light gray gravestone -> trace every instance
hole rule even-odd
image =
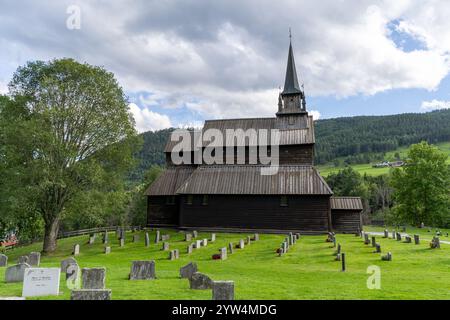
[[[139,242],[139,235],[133,235],[133,242],[135,243]]]
[[[190,233],[186,233],[185,236],[185,241],[188,242],[192,241],[192,234]]]
[[[178,259],[179,259],[180,253],[179,254],[179,249],[175,249],[174,252],[175,250],[175,258]]]
[[[27,256],[29,257],[28,264],[29,264],[33,267],[39,267],[40,263],[41,253],[39,252],[32,252]]]
[[[163,242],[162,250],[164,251],[168,251],[170,250],[170,246],[168,242]]]
[[[150,245],[150,240],[149,235],[146,231],[145,236],[145,247],[149,247]]]
[[[202,240],[196,240],[195,244],[195,248],[198,249],[200,248],[202,244]]]
[[[28,268],[25,270],[22,297],[35,297],[44,296],[59,295],[60,275],[61,271],[60,268]]]
[[[105,231],[103,235],[103,244],[105,244],[109,242],[109,236],[107,231]]]
[[[212,285],[212,300],[234,300],[234,281],[214,281]]]
[[[83,268],[82,271],[82,288],[85,289],[105,289],[106,272],[106,268]]]
[[[251,237],[249,236],[247,236],[247,239],[246,244],[249,245],[251,244]]]
[[[23,282],[25,271],[25,269],[30,268],[32,267],[30,265],[26,263],[21,263],[23,264],[19,264],[8,267],[5,272],[5,282],[8,283],[19,282]]]
[[[176,260],[176,254],[175,250],[171,250],[169,253],[169,260],[174,261],[172,260]]]
[[[288,242],[286,241],[285,240],[282,244],[282,249],[283,253],[287,253],[289,247],[288,246]]]
[[[228,250],[230,254],[233,254],[233,249],[234,251],[233,245],[234,244],[230,242],[228,246]]]
[[[95,237],[94,236],[90,236],[89,239],[88,244],[91,245],[95,243]]]
[[[214,233],[211,234],[211,239],[210,240],[211,242],[215,242],[216,240],[216,234]]]
[[[206,247],[208,244],[208,240],[207,239],[203,239],[202,243],[203,244],[201,245]]]
[[[212,281],[208,276],[203,274],[199,272],[196,272],[192,274],[192,275],[189,279],[190,284],[190,288],[196,290],[204,290],[211,289],[212,287]]]
[[[0,254],[0,267],[7,267],[8,261],[8,257],[6,255],[2,254]]]
[[[130,273],[129,278],[131,280],[151,280],[156,279],[155,268],[155,262],[156,261],[153,260],[149,261],[133,261],[132,264]]]
[[[257,233],[255,233],[253,238],[255,242],[256,241],[259,241],[259,234]]]
[[[155,243],[158,244],[160,240],[160,232],[158,229],[156,232],[155,239]]]
[[[341,261],[341,254],[339,253],[340,254],[336,254],[335,262],[336,261]]]
[[[187,254],[191,254],[193,251],[193,244],[189,244],[187,247]]]
[[[180,268],[180,277],[188,279],[191,278],[194,273],[198,271],[198,268],[196,263],[190,262],[190,263]]]
[[[192,235],[193,233],[193,238],[197,238],[198,236],[198,232],[195,230],[193,230]]]
[[[244,241],[245,240],[241,239],[239,241],[239,247],[240,249],[244,249],[245,245]]]
[[[75,300],[87,301],[89,300],[94,301],[98,301],[111,300],[111,290],[109,289],[90,289],[84,290],[73,290],[71,293],[71,300],[77,301]]]
[[[415,245],[419,245],[420,243],[420,239],[419,235],[415,234],[417,235],[414,235],[414,239]]]
[[[386,229],[384,230],[384,234],[383,238],[388,238],[389,237],[388,230]]]
[[[18,258],[18,262],[16,263],[21,264],[23,264],[24,263],[29,264],[29,258],[26,254],[26,256],[21,256]]]
[[[73,250],[72,255],[76,256],[80,254],[80,246],[79,244],[75,244],[73,248]]]
[[[161,241],[168,241],[170,239],[170,235],[166,234],[167,235],[162,235],[161,237]]]
[[[226,260],[227,258],[227,248],[225,247],[223,248],[221,248],[220,251],[220,256],[221,260]]]
[[[111,247],[107,246],[106,248],[105,246],[104,253],[106,254],[110,254],[111,252]]]
[[[125,245],[125,239],[124,238],[120,238],[119,241],[119,245],[120,247],[124,247]]]
[[[61,272],[65,273],[66,272],[69,265],[73,264],[78,265],[77,260],[72,257],[69,258],[62,261],[61,262]]]

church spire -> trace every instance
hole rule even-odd
[[[296,70],[295,63],[292,46],[291,35],[290,33],[290,40],[288,57],[286,73],[284,88],[282,95],[291,94],[297,94],[301,93],[300,87],[298,81]]]

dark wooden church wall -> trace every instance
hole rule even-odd
[[[292,165],[313,165],[314,155],[314,145],[286,145],[284,146],[280,146],[279,154],[280,156],[280,164],[285,165],[287,164]]]
[[[332,210],[331,213],[333,230],[336,232],[349,233],[355,233],[362,229],[361,222],[361,212],[353,210]]]
[[[325,232],[329,230],[329,196],[294,196],[288,197],[288,207],[280,207],[280,196],[274,196],[226,195],[208,195],[208,205],[202,205],[202,195],[194,196],[192,205],[186,204],[186,196],[181,196],[180,213],[180,227],[204,227],[256,229],[289,230],[300,230],[318,232]]]
[[[167,196],[151,196],[147,198],[148,202],[147,207],[147,225],[152,226],[159,226],[157,225],[166,226],[178,226],[179,222],[179,196],[175,197],[175,204],[167,204]]]

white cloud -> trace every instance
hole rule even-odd
[[[4,82],[0,80],[0,94],[7,94],[8,92],[8,90],[6,82]]]
[[[444,101],[433,99],[435,100],[429,101],[423,101],[421,107],[421,109],[427,110],[427,111],[431,110],[450,109],[450,101]]]
[[[146,107],[141,109],[135,103],[130,103],[129,106],[130,113],[132,114],[135,121],[136,130],[141,133],[142,132],[150,131],[159,130],[172,127],[171,121],[168,116],[157,113],[150,110]]]
[[[321,116],[320,112],[316,110],[312,110],[308,112],[310,113],[308,114],[312,115],[314,120],[319,120]]]

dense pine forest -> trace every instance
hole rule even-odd
[[[384,116],[364,116],[319,120],[315,124],[316,143],[315,148],[316,157],[315,164],[323,164],[343,157],[347,163],[366,163],[382,159],[385,152],[391,151],[403,146],[407,146],[424,140],[431,143],[450,141],[450,110],[441,110],[427,113],[407,114]],[[172,129],[166,129],[160,131],[143,133],[144,144],[142,149],[136,156],[140,164],[132,175],[132,180],[138,180],[149,167],[154,164],[163,165],[165,161],[163,150]]]

